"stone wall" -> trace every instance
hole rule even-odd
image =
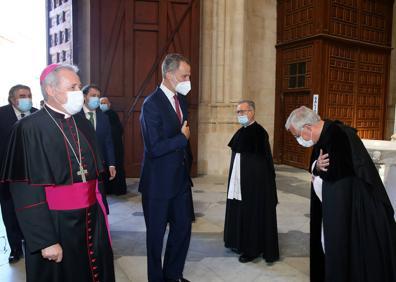
[[[227,175],[230,157],[230,151],[227,145],[232,135],[239,127],[236,120],[235,110],[237,102],[242,99],[253,99],[256,103],[256,119],[267,129],[272,143],[274,128],[275,90],[276,34],[276,0],[201,0],[201,41],[200,92],[198,142],[198,174]]]

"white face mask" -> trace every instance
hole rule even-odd
[[[296,138],[297,141],[301,146],[306,147],[310,147],[314,145],[314,142],[312,140],[308,140],[308,141],[304,139],[300,136]]]
[[[185,81],[179,82],[174,74],[173,76],[176,82],[175,90],[176,92],[181,94],[185,96],[186,95],[188,94],[191,89],[191,82],[189,81]]]
[[[305,140],[301,135],[298,137],[296,139],[299,144],[304,147],[310,147],[314,145],[314,143],[312,139],[312,130],[311,132],[311,139],[309,140]],[[302,132],[302,131],[304,128],[302,129],[300,135]]]
[[[73,115],[81,111],[82,108],[84,103],[84,97],[82,91],[68,91],[66,92],[67,96],[67,100],[65,104],[62,104],[62,106],[68,114]]]
[[[180,82],[176,85],[175,90],[176,92],[181,94],[185,96],[186,95],[188,94],[191,89],[191,82],[189,81],[182,81],[184,82]]]

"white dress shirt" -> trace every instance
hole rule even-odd
[[[172,106],[176,113],[175,99],[174,98],[175,93],[174,93],[170,90],[162,83],[161,82],[160,88],[165,94]],[[181,119],[182,121],[183,119],[183,113],[180,107]]]
[[[322,189],[323,181],[321,177],[319,176],[315,176],[312,172],[312,182],[314,190],[315,193],[321,202],[322,202]],[[323,225],[323,221],[322,219],[321,228],[321,242],[322,244],[323,252],[325,252],[324,233]],[[311,167],[311,171],[313,171],[315,169],[316,163],[318,161],[314,161]]]
[[[22,112],[20,110],[13,105],[12,104],[13,109],[18,120],[19,120],[23,117],[21,116]],[[23,112],[24,116],[25,117],[31,114],[30,111],[26,111],[28,112]]]
[[[96,129],[96,112],[94,109],[93,111],[89,109],[88,110],[88,106],[87,108],[85,104],[83,106],[83,110],[87,119],[90,120],[90,114],[88,113],[93,113],[94,125],[95,131]]]

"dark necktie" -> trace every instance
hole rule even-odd
[[[94,123],[93,112],[88,112],[89,116],[89,120],[91,123],[93,127],[94,125]]]
[[[179,119],[180,123],[182,123],[182,118],[180,108],[180,106],[177,94],[176,94],[173,96],[175,100],[175,103],[176,113]]]
[[[25,114],[23,113],[20,114],[21,118],[21,119],[25,117]]]

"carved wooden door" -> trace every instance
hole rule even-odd
[[[160,67],[163,57],[169,52],[177,52],[183,54],[191,60],[192,72],[192,90],[188,96],[189,108],[189,119],[191,131],[191,143],[194,156],[197,152],[197,121],[199,70],[199,21],[200,5],[199,0],[96,0],[91,2],[91,82],[99,85],[102,89],[103,94],[111,100],[113,108],[124,122],[125,169],[128,177],[138,177],[140,172],[140,166],[143,154],[143,146],[139,122],[140,109],[145,97],[153,91],[162,80]],[[193,172],[196,172],[196,160],[193,165]]]
[[[303,147],[298,144],[294,136],[289,132],[285,130],[282,130],[283,137],[282,156],[283,163],[289,165],[302,168],[308,168],[311,150]],[[284,120],[283,124],[285,124],[287,118],[293,110],[303,105],[309,107],[312,105],[310,92],[287,92],[283,94]]]

